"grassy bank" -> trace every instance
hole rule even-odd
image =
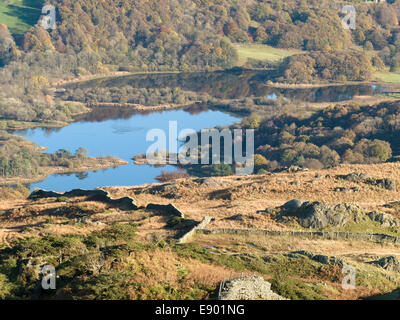
[[[386,71],[382,71],[380,72],[375,72],[375,79],[383,82],[396,83],[400,83],[400,74],[398,73]]]
[[[248,59],[252,59],[260,61],[277,62],[288,56],[296,54],[303,52],[295,49],[287,49],[275,48],[267,45],[257,44],[248,44],[244,45],[240,44],[236,44],[235,47],[238,53],[239,58],[238,61],[238,66],[242,66],[246,63]]]

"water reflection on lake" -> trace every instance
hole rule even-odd
[[[128,76],[91,80],[84,83],[72,84],[65,87],[77,89],[77,88],[102,87],[118,87],[129,86],[137,88],[179,88],[183,90],[191,91],[208,94],[217,98],[230,99],[244,98],[251,96],[259,97],[263,96],[273,98],[281,95],[293,101],[320,102],[335,102],[352,99],[355,96],[371,95],[385,91],[382,87],[376,85],[362,84],[352,84],[341,86],[334,85],[314,88],[277,88],[266,85],[271,78],[271,72],[265,71],[247,71],[241,70],[232,72],[190,73],[141,74]]]
[[[218,126],[224,126],[240,121],[241,119],[225,113],[209,110],[198,113],[192,114],[183,110],[166,111],[144,115],[140,114],[125,113],[125,115],[115,114],[111,111],[102,110],[106,113],[99,116],[97,112],[87,116],[83,119],[64,128],[52,129],[35,128],[16,133],[24,136],[37,144],[48,148],[47,152],[54,152],[59,149],[65,149],[74,152],[81,146],[89,150],[89,156],[106,156],[111,155],[126,160],[130,164],[104,170],[75,174],[52,175],[42,182],[32,184],[30,189],[39,188],[61,192],[77,188],[91,189],[102,186],[113,186],[136,185],[155,182],[154,177],[160,174],[162,170],[171,171],[176,169],[170,166],[159,168],[145,165],[141,166],[135,165],[131,159],[135,154],[144,153],[153,142],[146,142],[146,134],[151,129],[158,128],[164,130],[168,136],[169,121],[178,121],[178,132],[183,129],[190,128],[196,130]]]
[[[99,108],[94,112],[81,116],[78,121],[64,128],[58,129],[49,129],[37,128],[17,133],[26,137],[41,146],[47,147],[49,152],[53,152],[59,149],[64,149],[74,152],[80,147],[88,148],[90,156],[104,156],[111,155],[128,161],[129,165],[92,172],[73,174],[53,175],[41,182],[32,184],[31,188],[41,188],[49,190],[64,191],[76,188],[90,189],[103,186],[137,185],[155,182],[154,177],[160,174],[162,170],[171,171],[176,169],[170,166],[162,168],[135,165],[131,159],[135,154],[144,153],[153,142],[146,142],[146,135],[149,130],[155,128],[163,129],[167,134],[169,121],[178,121],[178,131],[188,128],[196,130],[218,126],[225,126],[242,120],[231,115],[217,111],[209,111],[205,105],[195,104],[186,110],[157,112],[156,113],[140,114],[128,109],[117,109]],[[65,86],[74,89],[83,89],[93,87],[118,87],[129,86],[139,88],[164,88],[168,87],[208,94],[217,98],[234,99],[252,96],[259,97],[264,96],[270,99],[277,99],[280,95],[291,101],[320,102],[334,102],[352,99],[355,96],[371,95],[382,92],[384,88],[375,85],[359,84],[296,89],[290,88],[276,88],[266,85],[271,78],[271,73],[267,71],[249,71],[237,70],[233,72],[195,73],[143,74],[112,78],[98,79]]]

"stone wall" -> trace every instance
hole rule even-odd
[[[76,189],[67,192],[61,193],[39,189],[32,192],[28,198],[28,199],[32,200],[36,200],[46,198],[57,197],[55,198],[64,197],[70,198],[73,197],[80,197],[82,196],[94,198],[98,201],[124,207],[130,210],[134,210],[138,209],[138,208],[134,199],[130,197],[124,197],[115,199],[110,196],[109,192],[99,189],[90,190]]]
[[[197,232],[205,228],[208,224],[214,220],[214,218],[212,217],[206,216],[204,217],[203,217],[202,221],[194,227],[188,232],[178,239],[178,243],[181,244],[185,243],[193,237],[196,233]]]
[[[278,235],[276,236],[285,235],[296,236],[300,237],[313,238],[318,237],[326,239],[352,239],[375,240],[383,240],[393,242],[395,243],[400,242],[399,238],[397,237],[384,234],[364,234],[360,233],[338,232],[313,232],[291,231],[262,230],[236,229],[223,228],[219,229],[208,229],[202,228],[196,230],[196,233],[209,234],[226,234],[249,235]]]

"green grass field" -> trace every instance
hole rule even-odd
[[[246,63],[248,58],[261,61],[265,61],[274,62],[278,61],[288,56],[299,53],[302,53],[302,51],[293,49],[286,49],[276,48],[266,45],[256,44],[244,45],[240,44],[236,44],[235,46],[237,50],[239,57],[238,65],[240,66]]]
[[[22,34],[26,32],[32,25],[36,24],[39,18],[41,13],[41,9],[44,2],[43,0],[0,0],[0,23],[6,24],[12,34]]]
[[[375,72],[375,79],[380,81],[392,83],[400,83],[400,74],[398,73],[391,72],[387,71],[388,72]]]

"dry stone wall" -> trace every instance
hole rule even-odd
[[[193,228],[188,232],[178,239],[178,243],[181,244],[185,243],[191,239],[196,233],[196,232],[201,230],[205,228],[208,224],[212,222],[214,219],[213,217],[205,216],[200,223]]]
[[[286,235],[304,237],[308,238],[312,238],[319,237],[327,239],[352,239],[375,240],[381,240],[393,242],[395,243],[400,242],[399,238],[397,237],[384,234],[364,234],[360,233],[340,232],[313,232],[291,231],[262,230],[236,229],[223,228],[217,229],[207,229],[203,228],[201,229],[197,229],[195,233],[210,234],[226,234],[249,235]]]
[[[68,198],[73,197],[79,197],[83,196],[96,198],[96,200],[102,202],[120,206],[128,209],[133,210],[139,209],[134,199],[130,197],[124,197],[115,199],[110,196],[109,192],[99,189],[90,190],[76,189],[67,192],[61,193],[39,189],[32,192],[28,198],[28,199],[32,200],[36,200],[46,198],[57,197],[55,198],[64,197]]]

